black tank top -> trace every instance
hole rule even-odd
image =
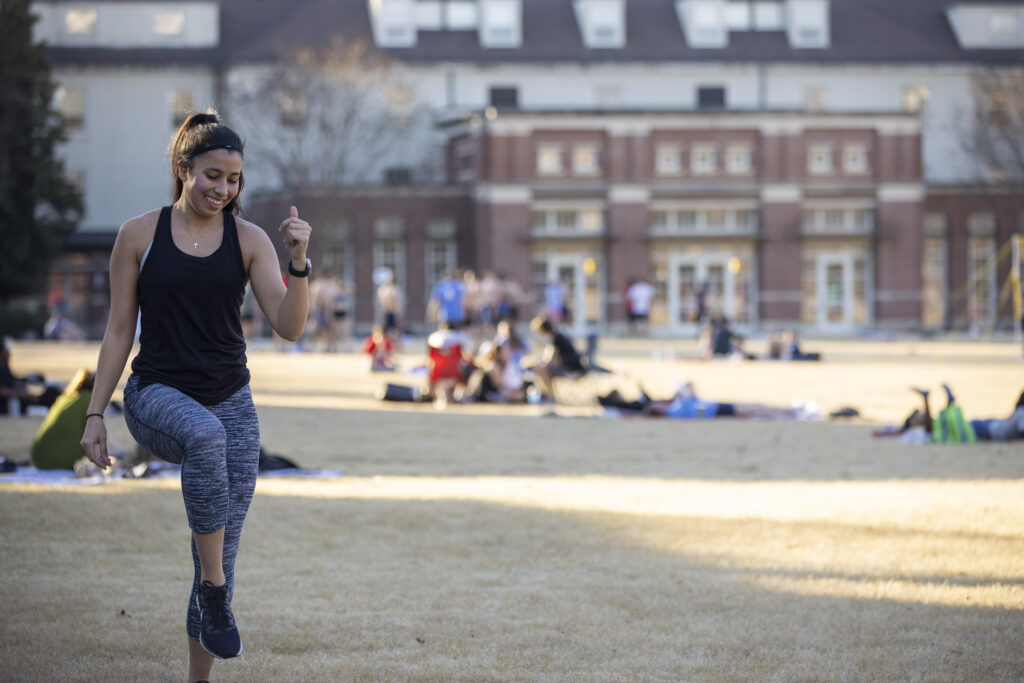
[[[249,381],[240,311],[247,279],[234,216],[224,212],[223,238],[220,247],[208,257],[196,257],[183,252],[174,244],[171,232],[171,207],[163,207],[159,218],[153,240],[137,281],[137,295],[141,317],[140,351],[132,362],[132,370],[139,378],[141,386],[160,383],[177,389],[204,405],[213,405],[228,398]]]

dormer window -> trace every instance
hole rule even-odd
[[[576,0],[574,4],[577,20],[585,45],[590,48],[622,48],[625,44],[625,0]]]
[[[753,26],[754,30],[763,31],[779,31],[783,30],[785,26],[783,4],[780,0],[756,0],[753,4]]]
[[[183,10],[178,10],[174,11],[157,11],[155,15],[154,24],[154,30],[158,35],[173,36],[179,36],[184,33],[185,23],[185,15]]]
[[[746,31],[751,29],[752,23],[752,9],[748,0],[729,0],[725,9],[725,22],[729,31]]]
[[[1024,7],[1011,3],[971,4],[963,3],[954,5],[947,10],[947,16],[960,46],[966,49],[1018,49],[1024,47]]]
[[[719,48],[726,47],[728,40],[725,3],[721,0],[676,0],[677,15],[681,23],[688,44],[695,48]]]
[[[486,47],[518,47],[521,43],[521,0],[481,0],[479,7],[480,15],[479,35],[481,44]]]
[[[829,0],[787,0],[787,33],[790,46],[796,48],[829,48]]]
[[[445,15],[443,21],[446,28],[450,30],[472,30],[477,28],[479,24],[478,7],[475,1],[465,0],[451,0],[443,5],[443,10]]]
[[[65,28],[69,34],[80,35],[86,35],[90,34],[94,31],[97,18],[97,10],[94,8],[74,8],[66,11],[65,16]]]
[[[376,44],[382,47],[413,47],[416,43],[416,15],[413,0],[370,0],[370,15]]]
[[[991,35],[998,41],[1002,41],[1009,38],[1019,38],[1021,33],[1024,28],[1022,28],[1019,15],[1006,11],[994,11],[989,19],[989,27]]]

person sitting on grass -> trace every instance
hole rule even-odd
[[[583,375],[586,371],[579,353],[569,338],[558,330],[548,316],[538,315],[531,322],[531,330],[546,340],[540,362],[532,368],[536,378],[538,387],[544,397],[550,400],[553,395],[553,379],[559,377]]]
[[[88,369],[82,368],[78,370],[72,379],[50,408],[34,439],[31,449],[30,456],[32,465],[41,470],[63,469],[72,470],[76,462],[85,456],[79,441],[84,430],[95,377]]]
[[[27,378],[21,378],[14,375],[10,368],[11,347],[12,343],[10,339],[5,337],[0,348],[0,415],[6,415],[11,410],[15,411],[13,417],[26,413],[29,406],[43,406],[49,408],[61,394],[61,389],[57,386],[45,382],[40,374]],[[27,388],[30,382],[38,382],[46,384],[42,393],[35,393]]]
[[[498,403],[522,403],[526,401],[526,391],[529,383],[525,381],[522,369],[514,358],[509,344],[498,344],[486,341],[481,345],[480,354],[482,360],[470,377],[463,395],[466,401]]]
[[[371,372],[392,372],[396,369],[392,359],[394,351],[394,342],[387,333],[382,325],[375,325],[372,329],[371,334],[364,339],[362,347],[363,352],[371,358]]]
[[[455,397],[457,390],[461,391],[468,375],[467,368],[472,366],[472,356],[469,339],[461,332],[452,328],[451,323],[441,322],[437,331],[428,336],[428,386],[426,395],[435,402],[438,407],[442,408]]]

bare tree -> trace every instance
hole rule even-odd
[[[417,102],[414,93],[391,62],[362,43],[336,39],[325,48],[301,48],[282,55],[281,61],[268,69],[236,72],[228,84],[227,99],[232,122],[258,143],[247,148],[247,164],[269,186],[292,189],[380,182],[386,168],[406,167],[419,177],[436,175],[440,166],[431,109]]]
[[[973,109],[967,117],[963,140],[964,149],[988,172],[988,179],[995,183],[1012,185],[1024,189],[1024,65],[1011,68],[993,68],[978,70],[971,74],[971,86],[973,97]]]

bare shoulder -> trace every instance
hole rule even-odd
[[[144,251],[152,240],[155,232],[161,209],[155,209],[125,221],[119,229],[118,238],[124,245],[137,252]]]
[[[264,229],[252,222],[237,216],[236,221],[238,238],[246,269],[251,268],[257,256],[262,254],[261,258],[271,258],[276,259],[276,252],[269,236]]]
[[[243,249],[252,249],[257,248],[260,243],[270,241],[269,236],[264,229],[252,222],[240,217],[236,216],[236,222],[239,239],[242,245]]]

